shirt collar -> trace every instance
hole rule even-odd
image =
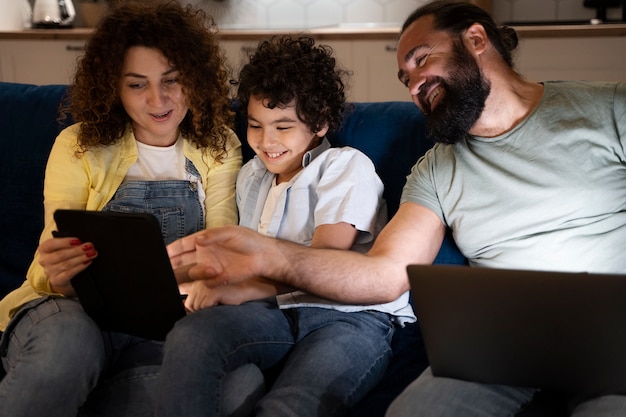
[[[317,157],[331,147],[330,143],[325,136],[321,142],[318,146],[306,152],[303,156],[302,166],[305,168]]]

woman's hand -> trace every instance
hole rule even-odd
[[[51,238],[41,243],[38,248],[39,258],[39,262],[48,276],[51,288],[55,292],[70,297],[76,296],[73,288],[70,282],[71,279],[90,265],[93,259],[97,256],[97,252],[92,244],[88,242],[84,243],[76,238]]]

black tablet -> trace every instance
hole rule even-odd
[[[151,214],[104,212],[77,210],[58,210],[53,214],[58,229],[55,236],[76,237],[85,242],[92,242],[99,253],[90,266],[71,280],[72,284],[84,309],[99,325],[103,330],[126,333],[154,340],[163,340],[176,321],[186,315],[173,270],[168,257],[157,219]]]

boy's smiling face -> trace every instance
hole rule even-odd
[[[295,101],[284,107],[276,107],[272,109],[267,107],[267,100],[257,97],[251,96],[247,108],[248,118],[247,141],[256,154],[263,162],[268,170],[276,175],[277,183],[288,181],[303,168],[302,164],[304,153],[318,146],[328,129],[327,126],[315,134],[308,126],[297,117]]]

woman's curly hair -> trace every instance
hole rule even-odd
[[[318,132],[328,124],[329,132],[338,129],[342,121],[346,101],[344,80],[350,72],[338,68],[331,47],[324,45],[316,45],[313,38],[305,35],[299,36],[284,35],[273,37],[260,43],[255,53],[251,55],[249,62],[242,69],[239,75],[237,97],[241,104],[241,110],[246,113],[250,96],[267,100],[267,105],[270,109],[289,105],[295,100],[297,116],[313,132]]]
[[[125,56],[129,48],[139,46],[158,49],[179,72],[179,81],[186,97],[189,110],[179,127],[183,137],[192,141],[199,147],[208,147],[216,159],[221,160],[226,154],[226,128],[232,124],[233,115],[230,109],[228,78],[223,51],[218,47],[215,22],[201,10],[195,10],[190,6],[183,7],[176,2],[151,6],[137,2],[125,4],[115,8],[100,21],[86,45],[84,55],[80,58],[63,112],[70,113],[75,122],[81,122],[78,140],[83,150],[99,145],[111,145],[122,137],[131,119],[122,106],[119,88]]]

